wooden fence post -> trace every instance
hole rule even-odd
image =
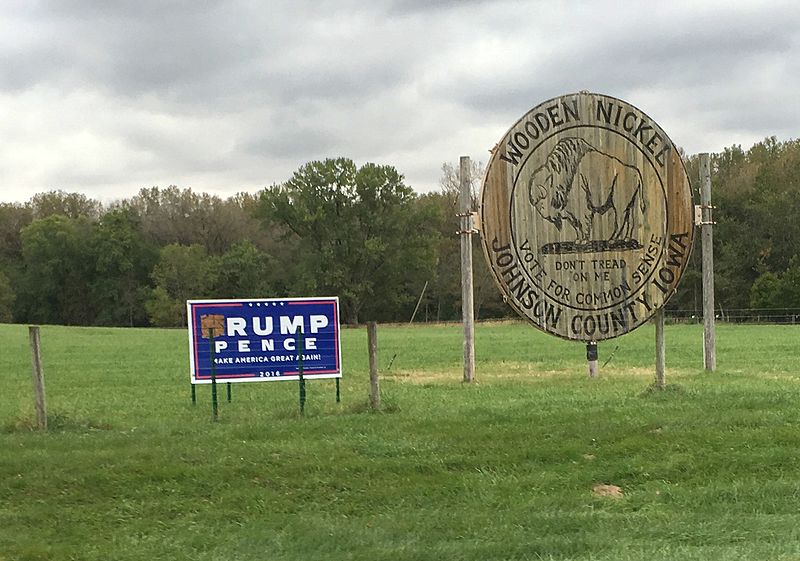
[[[704,341],[704,366],[706,371],[714,371],[716,367],[715,320],[714,277],[713,252],[713,239],[712,228],[713,224],[711,198],[711,182],[710,159],[708,153],[701,153],[700,158],[701,202],[701,211],[702,215],[701,226],[703,305]]]
[[[43,430],[47,429],[47,418],[44,379],[41,357],[40,344],[40,330],[39,326],[29,326],[29,335],[32,357],[32,380],[35,397],[35,403],[37,419],[37,425],[39,429]]]
[[[472,212],[472,200],[470,170],[470,158],[463,155],[460,159],[460,205],[459,205],[461,249],[462,295],[462,319],[464,327],[464,369],[463,382],[470,382],[474,380],[475,361],[474,340],[474,320],[472,246],[473,219]]]
[[[376,410],[380,409],[380,392],[378,372],[377,337],[377,326],[376,322],[369,322],[367,327],[368,335],[369,366],[370,378],[370,405],[371,409]]]
[[[665,316],[663,307],[657,310],[655,314],[656,364],[655,384],[657,389],[664,389],[666,385],[665,380]]]

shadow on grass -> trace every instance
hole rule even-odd
[[[64,432],[75,431],[79,432],[101,430],[109,430],[112,428],[110,424],[87,419],[73,418],[66,414],[57,412],[53,413],[47,415],[47,432]],[[10,434],[15,433],[34,432],[39,431],[35,415],[20,415],[16,419],[11,421],[0,427],[0,432]]]

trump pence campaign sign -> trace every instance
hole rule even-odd
[[[193,300],[187,302],[191,380],[192,384],[212,383],[212,364],[218,381],[231,382],[298,380],[300,364],[305,378],[338,378],[342,377],[338,298],[251,299],[243,300]]]

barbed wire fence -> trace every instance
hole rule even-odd
[[[739,308],[729,309],[721,308],[716,310],[715,317],[717,321],[729,323],[770,324],[800,324],[800,308]],[[667,322],[675,323],[703,323],[702,310],[683,309],[669,310],[665,310]]]

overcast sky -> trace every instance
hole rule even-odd
[[[341,156],[395,166],[420,193],[438,188],[442,162],[457,162],[461,154],[486,163],[488,151],[524,112],[548,98],[585,89],[622,98],[648,113],[687,153],[715,152],[735,143],[747,147],[770,134],[784,140],[800,137],[800,2],[790,1],[694,0],[669,2],[361,0],[316,1],[2,0],[0,7],[0,201],[24,201],[37,192],[55,189],[80,192],[105,202],[135,194],[142,187],[175,185],[223,195],[255,190],[288,179],[293,171],[310,160]]]

